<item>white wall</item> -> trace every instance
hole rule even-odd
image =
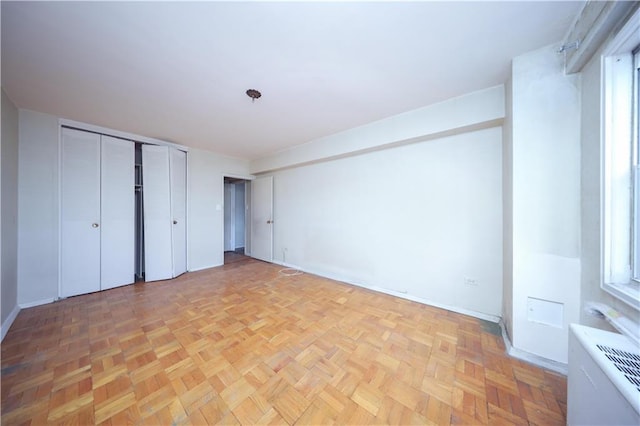
[[[505,328],[507,335],[511,339],[513,328],[513,103],[512,82],[510,78],[505,84],[505,118],[503,126],[503,143],[502,147],[503,159],[502,167],[503,173],[503,295],[502,322]]]
[[[391,290],[432,303],[496,317],[501,315],[502,278],[501,128],[492,128],[282,171],[274,173],[274,259],[312,272],[371,287]],[[464,277],[475,279],[477,286],[464,285]]]
[[[580,280],[581,256],[580,247],[580,75],[564,75],[562,56],[556,53],[558,46],[549,46],[513,59],[512,78],[512,104],[513,230],[513,319],[512,342],[515,348],[563,363],[567,362],[568,324],[579,320]],[[544,323],[548,319],[544,312],[529,310],[528,298],[534,298],[562,305],[563,314],[557,327],[530,320],[530,315],[542,314]]]
[[[18,169],[19,132],[18,127],[18,110],[2,89],[1,91],[1,124],[1,144],[0,148],[1,170],[0,180],[1,184],[1,222],[0,226],[1,242],[1,278],[0,299],[1,339],[4,337],[19,310],[17,302],[18,287]]]
[[[188,251],[189,269],[192,271],[222,265],[224,261],[224,214],[223,210],[224,200],[223,182],[224,176],[249,176],[249,162],[220,155],[205,151],[192,149],[188,154],[188,183],[189,187],[188,224]]]
[[[59,117],[26,110],[19,110],[19,151],[18,212],[19,219],[18,234],[18,303],[23,306],[45,303],[58,297],[59,197],[59,182],[58,145]],[[222,177],[224,173],[248,175],[248,162],[192,149],[188,154],[188,269],[193,270],[222,264],[222,210],[216,210],[217,205],[222,206]]]
[[[54,300],[58,295],[59,190],[58,175],[59,171],[58,156],[58,117],[26,110],[19,110],[19,177],[18,184],[19,198],[18,211],[19,215],[18,238],[19,243],[18,258],[18,304],[27,306],[32,304],[43,303]]]
[[[502,131],[499,126],[504,118],[504,87],[498,86],[389,118],[308,143],[253,162],[250,169],[254,172],[274,171],[274,185],[274,260],[322,275],[421,301],[495,320],[502,315]],[[478,285],[464,284],[467,277]]]

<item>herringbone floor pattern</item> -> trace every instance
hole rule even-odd
[[[2,344],[2,424],[151,424],[155,425],[216,424],[564,424],[566,411],[566,378],[507,357],[500,337],[484,331],[480,320],[306,274],[288,277],[279,273],[280,267],[248,259],[217,268],[188,274],[171,281],[132,285],[22,310]]]

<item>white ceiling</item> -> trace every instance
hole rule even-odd
[[[247,2],[140,2],[136,3],[114,2],[2,2],[2,87],[18,107],[243,158],[252,159],[298,144],[456,96],[505,82],[512,57],[561,40],[584,2]],[[245,93],[250,87],[262,91],[262,98],[252,103]]]

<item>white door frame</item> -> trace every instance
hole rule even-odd
[[[224,263],[225,241],[224,204],[225,184],[225,178],[241,179],[246,181],[249,185],[245,185],[245,255],[251,255],[246,250],[248,245],[247,243],[249,236],[247,233],[250,228],[250,211],[248,215],[246,210],[249,205],[246,201],[247,199],[247,187],[250,187],[250,183],[256,177],[252,175],[243,175],[235,173],[227,173],[223,172],[220,180],[222,199],[222,213],[220,216],[220,223],[222,231],[222,236],[220,242],[220,247],[223,258],[223,265]]]
[[[233,251],[235,247],[235,184],[225,183],[224,186],[223,206],[224,226],[223,231],[224,237],[224,251]]]

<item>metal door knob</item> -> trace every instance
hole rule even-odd
[[[267,220],[267,224],[271,224],[274,222],[271,220]]]
[[[98,228],[99,226],[99,224],[97,223],[93,223],[92,226],[94,228]]]
[[[174,219],[173,222],[174,225],[178,223],[178,221]]]

